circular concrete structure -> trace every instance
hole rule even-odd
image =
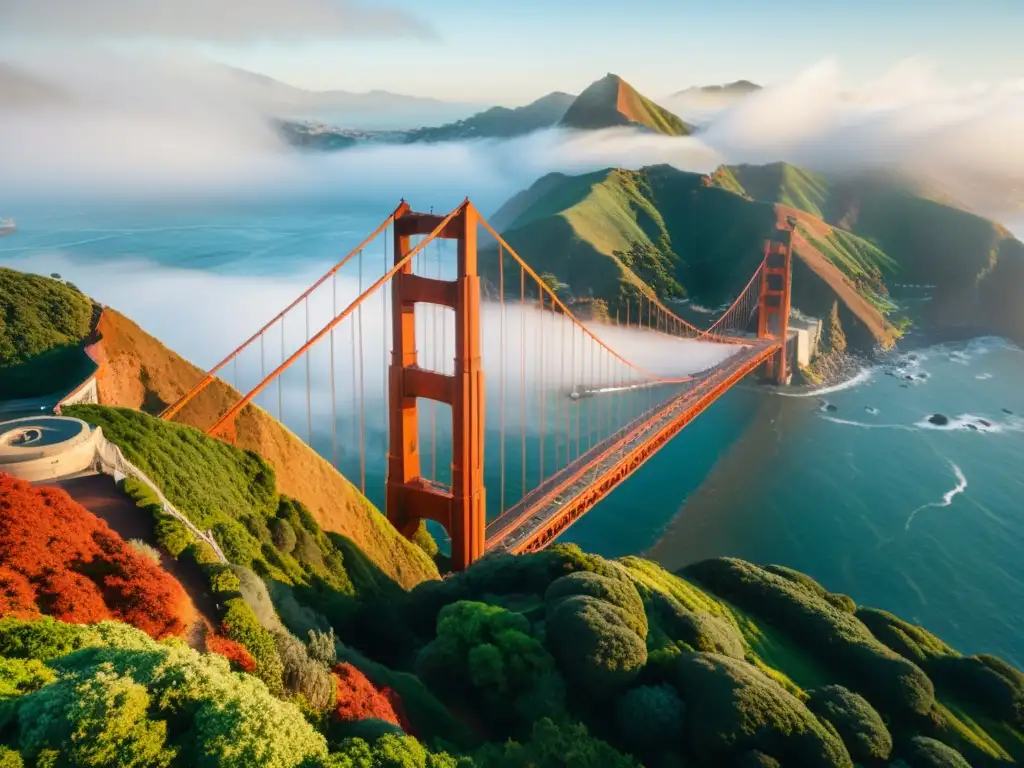
[[[79,473],[91,468],[95,458],[97,441],[101,433],[80,419],[52,416],[39,416],[0,422],[0,471],[28,481],[50,480]]]

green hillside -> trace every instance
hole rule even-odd
[[[433,142],[489,138],[512,138],[555,126],[564,116],[577,97],[561,92],[553,92],[524,106],[515,108],[494,107],[459,121],[435,127],[426,127],[408,131],[405,138],[409,142]]]
[[[763,255],[763,242],[779,216],[773,205],[744,198],[719,184],[708,185],[705,177],[666,166],[654,166],[635,171],[612,169],[574,177],[551,174],[511,199],[495,216],[507,241],[538,271],[553,274],[574,298],[593,297],[607,301],[610,315],[623,314],[643,293],[667,302],[685,296],[704,306],[718,306],[734,298],[749,279]],[[874,290],[874,267],[888,264],[884,254],[846,233],[832,232],[827,226],[820,245],[825,253],[799,251],[794,284],[794,305],[813,315],[825,317],[838,299],[844,308],[844,320],[854,326],[852,343],[869,348],[878,343],[889,343],[892,333],[883,313],[891,308]],[[493,270],[497,259],[485,257],[482,263]],[[519,279],[508,263],[506,279]]]
[[[668,136],[684,136],[692,133],[692,128],[674,114],[654,103],[616,75],[610,74],[592,84],[579,95],[562,118],[561,125],[567,128],[589,130],[625,126],[635,126]]]
[[[729,191],[803,210],[846,232],[824,252],[845,271],[877,267],[885,279],[901,283],[935,285],[929,320],[937,325],[964,325],[1004,334],[1018,341],[1024,339],[1024,313],[1007,285],[1024,279],[1024,246],[1000,225],[958,207],[939,191],[893,173],[875,173],[846,178],[812,173],[783,163],[762,166],[720,167],[712,176],[715,184]]]
[[[95,367],[82,351],[92,328],[94,317],[94,303],[74,287],[54,278],[27,274],[0,267],[0,399],[16,399],[54,393],[64,393],[79,383]],[[40,391],[40,382],[45,382],[44,391]]]

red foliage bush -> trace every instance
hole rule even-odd
[[[110,618],[130,624],[157,638],[184,634],[189,611],[188,600],[180,584],[148,559],[138,553],[103,522],[56,487],[38,487],[0,473],[0,612],[40,612],[71,623],[92,623]]]
[[[404,727],[387,696],[376,689],[363,673],[349,663],[339,663],[333,669],[336,682],[337,696],[337,707],[332,715],[339,720],[350,722],[368,719],[379,719]]]
[[[252,674],[256,668],[256,662],[247,649],[239,643],[228,638],[214,634],[212,632],[206,636],[206,647],[209,652],[215,653],[223,656],[231,662],[233,667]]]

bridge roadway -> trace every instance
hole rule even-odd
[[[543,549],[562,533],[730,388],[775,353],[778,345],[774,340],[758,341],[754,340],[720,365],[699,374],[671,399],[654,407],[588,451],[540,485],[488,525],[486,551],[520,553]]]

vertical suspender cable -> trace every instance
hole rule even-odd
[[[431,399],[431,433],[432,479],[436,482],[438,481],[437,470],[437,401]],[[431,304],[432,320],[431,347],[432,369],[439,372],[439,346],[437,317],[440,306]],[[440,240],[436,240],[435,249],[437,260],[437,280],[441,279],[441,259]]]
[[[504,284],[503,244],[499,242],[498,247],[499,253],[498,257],[500,316],[500,332],[499,381],[499,416],[500,426],[499,430],[500,476],[500,499],[499,514],[505,511],[506,489],[505,464],[505,361],[507,342],[506,315]]]
[[[361,491],[365,497],[366,486],[365,401],[364,397],[365,391],[365,374],[363,346],[362,303],[357,310],[357,322],[358,326],[357,333],[359,368],[359,413],[360,435],[360,483]],[[359,251],[359,293],[361,296],[363,289],[363,250]]]
[[[283,423],[283,371],[278,378],[278,407],[279,405],[278,418],[279,422]],[[281,361],[282,363],[286,360],[285,339],[285,317],[282,315],[280,324],[281,328]]]
[[[526,437],[526,417],[525,398],[526,394],[525,353],[525,269],[520,264],[521,281],[521,296],[520,315],[521,319],[520,340],[520,411],[521,433],[521,461],[522,483],[522,494],[525,498],[527,490]]]
[[[311,350],[307,349],[305,353],[306,372],[307,428],[307,444],[312,447],[311,395],[311,362],[310,360]],[[306,344],[310,339],[309,301],[307,296],[304,301],[305,309]]]
[[[337,420],[335,376],[335,331],[332,327],[330,334],[330,375],[331,397],[331,419],[332,441],[332,454],[333,466],[337,469],[338,463]],[[332,317],[337,317],[336,272],[332,277]]]
[[[388,363],[389,353],[388,332],[387,334],[389,316],[388,309],[388,286],[381,288],[382,316],[382,406],[382,427],[384,436],[385,446],[388,445],[389,390]],[[388,257],[388,242],[387,229],[384,231],[384,261],[383,272],[386,273],[390,268]]]
[[[538,348],[538,353],[540,362],[538,366],[537,377],[539,392],[540,414],[539,470],[539,483],[543,483],[545,476],[544,456],[545,452],[546,428],[546,401],[544,381],[545,371],[544,342],[544,316],[545,312],[544,293],[542,286],[538,284],[541,314],[538,326],[540,337]]]

